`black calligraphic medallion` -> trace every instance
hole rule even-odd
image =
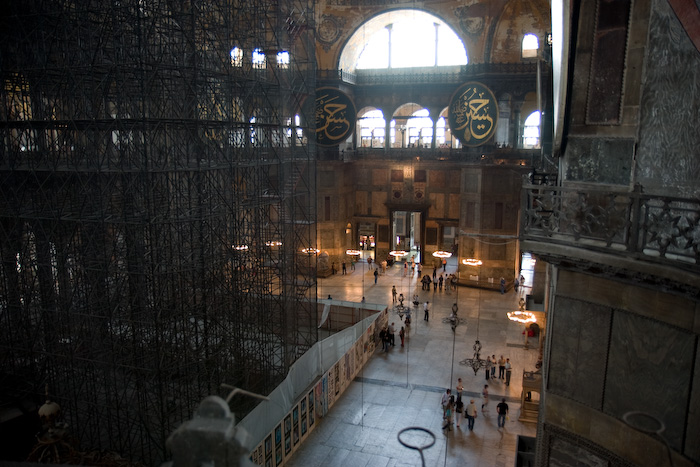
[[[353,102],[348,95],[335,88],[328,87],[316,88],[316,105],[315,110],[317,144],[324,147],[337,145],[345,140],[353,133],[356,119],[356,110]]]
[[[492,91],[482,83],[476,82],[468,82],[459,87],[451,98],[448,113],[448,122],[453,135],[465,146],[474,147],[485,144],[495,133],[498,117],[498,104]]]

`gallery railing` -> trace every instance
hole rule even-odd
[[[527,185],[523,187],[521,240],[536,241],[577,247],[683,269],[700,274],[700,200],[669,197],[645,194],[640,191],[626,192],[587,190],[560,187]]]
[[[494,145],[475,148],[453,148],[443,147],[439,148],[421,147],[397,148],[386,149],[382,148],[360,148],[353,150],[345,150],[338,152],[339,158],[348,162],[355,160],[414,160],[418,159],[426,161],[455,161],[479,164],[494,164],[498,165],[511,164],[533,166],[540,159],[541,149],[526,149],[498,148]]]
[[[318,69],[316,74],[318,82],[326,82],[341,81],[347,83],[361,85],[385,85],[433,83],[461,83],[468,80],[479,79],[484,75],[497,76],[534,75],[538,71],[536,62],[518,63],[479,63],[464,65],[432,67],[421,67],[401,68],[361,69],[351,73],[346,70],[328,69]]]

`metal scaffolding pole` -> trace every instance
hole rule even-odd
[[[0,104],[0,256],[0,402],[7,405],[22,399],[42,404],[46,383],[82,447],[113,450],[128,458],[151,465],[166,459],[165,439],[208,394],[221,394],[222,383],[267,395],[285,376],[290,365],[317,340],[315,263],[299,250],[315,243],[315,148],[312,136],[315,66],[313,27],[314,2],[261,0],[178,2],[126,0],[30,1],[7,5],[0,18],[2,97]],[[253,407],[248,399],[231,408],[240,418]],[[242,61],[233,60],[232,48],[242,50]]]

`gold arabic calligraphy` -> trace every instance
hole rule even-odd
[[[335,142],[341,140],[347,136],[351,129],[351,125],[346,115],[348,106],[340,102],[335,102],[341,97],[337,95],[333,96],[326,94],[316,98],[316,127],[317,137],[320,142]]]
[[[482,140],[490,136],[494,127],[494,120],[491,114],[491,108],[492,100],[486,92],[478,90],[473,87],[469,87],[460,95],[454,98],[452,105],[452,109],[456,125],[455,132],[463,131],[464,142],[468,143],[473,139],[478,140]]]

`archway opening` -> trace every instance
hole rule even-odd
[[[338,68],[342,70],[353,72],[357,69],[384,68],[399,68],[464,65],[468,62],[468,57],[466,47],[453,28],[440,18],[421,10],[402,9],[383,13],[369,20],[359,27],[347,42],[341,53]]]

